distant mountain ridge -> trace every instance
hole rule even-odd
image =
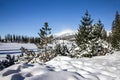
[[[69,40],[74,39],[75,33],[68,33],[70,32],[59,35],[54,35],[55,40],[56,39],[60,39]]]

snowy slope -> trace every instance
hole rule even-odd
[[[7,68],[0,72],[0,80],[120,80],[120,52],[117,52],[111,55],[101,56],[100,56],[92,58],[84,58],[74,59],[67,57],[62,56],[58,56],[50,61],[44,64],[43,63],[25,64],[20,64],[14,65],[8,68]]]

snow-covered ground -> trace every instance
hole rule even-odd
[[[92,58],[85,58],[73,59],[68,57],[62,56],[58,56],[50,61],[45,63],[46,64],[41,63],[27,64],[21,63],[23,64],[17,64],[7,68],[0,72],[0,80],[120,80],[120,52],[114,52],[116,53],[104,56],[100,56]]]
[[[0,43],[0,50],[4,50],[13,49],[20,49],[22,47],[29,49],[36,49],[37,48],[36,45],[29,43]]]
[[[8,55],[9,53],[12,55],[19,55],[21,51],[20,48],[23,47],[29,49],[36,50],[37,48],[37,46],[35,44],[27,43],[28,44],[24,43],[0,43],[0,60],[6,59],[5,58],[7,53]],[[11,53],[12,53],[13,54],[11,54]]]

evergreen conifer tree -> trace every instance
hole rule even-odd
[[[99,38],[102,38],[102,33],[101,33],[103,29],[103,23],[102,25],[101,20],[99,20],[98,23],[94,24],[94,26],[92,26],[92,30],[91,35],[93,38],[94,40],[94,37],[97,41]]]
[[[52,34],[51,36],[51,28],[49,28],[49,26],[47,22],[45,22],[44,25],[45,26],[41,28],[39,33],[38,33],[40,37],[40,44],[43,48],[44,45],[45,53],[47,53],[47,44],[50,42]]]
[[[86,11],[85,16],[82,17],[81,24],[80,23],[79,28],[77,34],[75,34],[76,43],[82,50],[86,50],[87,46],[88,43],[89,45],[89,34],[91,31],[92,24],[93,20],[91,20],[91,18],[88,12],[89,11]]]
[[[98,20],[98,24],[97,22],[93,27],[92,31],[93,33],[91,34],[95,36],[94,37],[98,40],[99,39],[106,40],[107,36],[107,33],[105,29],[104,30],[104,26],[101,21],[102,20]]]
[[[91,53],[94,55],[101,55],[102,48],[105,47],[101,45],[104,44],[103,41],[106,41],[107,35],[107,33],[105,29],[104,30],[104,26],[101,21],[100,19],[92,28],[91,37],[93,38],[90,40],[92,47],[91,45],[92,50],[91,48]],[[104,54],[104,53],[103,52],[103,54]],[[105,52],[105,54],[106,54],[106,53]]]
[[[120,16],[117,10],[115,17],[115,19],[112,24],[112,39],[111,43],[113,48],[120,50]]]
[[[102,41],[105,40],[106,40],[107,34],[104,28],[103,29],[104,25],[101,23],[100,19],[97,24],[92,25],[93,20],[91,20],[90,15],[89,16],[88,12],[87,10],[84,17],[82,17],[81,24],[80,26],[79,24],[79,28],[77,34],[75,35],[76,43],[80,48],[82,52],[83,50],[84,52],[85,53],[81,56],[90,57],[98,55],[98,52],[100,52],[98,49],[100,48],[101,51],[103,47],[102,46]]]

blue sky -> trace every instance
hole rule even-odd
[[[120,1],[118,0],[0,0],[0,35],[3,36],[6,34],[12,34],[21,35],[34,36],[38,36],[39,29],[44,26],[44,22],[48,22],[50,27],[52,28],[52,33],[58,33],[64,30],[77,30],[78,26],[79,28],[78,24],[80,24],[81,17],[83,16],[86,10],[88,10],[91,16],[91,17],[94,21],[95,24],[100,18],[103,23],[106,30],[111,30],[111,25],[113,20],[114,20],[116,10],[117,12],[118,10],[120,14]]]

